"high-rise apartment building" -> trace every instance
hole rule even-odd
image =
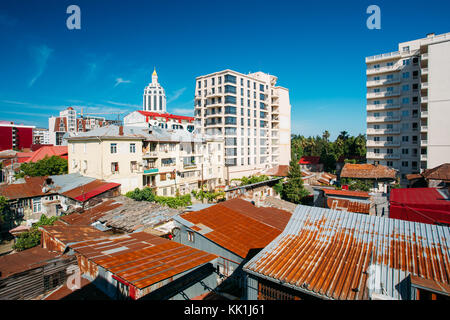
[[[367,163],[386,165],[399,170],[404,184],[407,174],[419,172],[424,169],[435,167],[450,160],[450,33],[439,35],[429,34],[426,38],[400,43],[397,51],[373,56],[366,58],[367,70]]]
[[[223,137],[225,144],[224,154],[225,160],[225,179],[229,181],[234,178],[251,175],[265,168],[269,168],[278,165],[288,165],[290,160],[290,114],[291,108],[288,89],[276,85],[277,77],[261,72],[252,73],[247,75],[227,69],[222,71],[197,77],[195,93],[195,118],[203,133]]]

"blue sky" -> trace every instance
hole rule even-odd
[[[262,71],[278,76],[278,84],[289,88],[292,108],[292,133],[307,135],[319,135],[327,129],[334,139],[342,129],[354,134],[365,133],[365,56],[397,50],[397,43],[424,37],[430,32],[438,34],[450,31],[448,15],[450,4],[448,0],[404,1],[355,0],[351,1],[258,1],[252,0],[166,1],[36,0],[1,0],[0,6],[0,119],[44,127],[48,127],[48,117],[71,105],[91,113],[129,111],[141,108],[143,88],[150,82],[153,67],[157,68],[160,82],[166,90],[169,112],[188,115],[193,115],[193,101],[196,76],[229,68],[244,73]],[[81,30],[68,30],[66,26],[66,7],[76,3],[81,9]],[[370,30],[365,26],[368,15],[365,10],[372,3],[381,8],[381,30]]]

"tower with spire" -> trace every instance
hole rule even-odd
[[[155,67],[152,76],[152,82],[144,89],[143,102],[143,110],[148,111],[162,113],[167,113],[166,108],[166,97],[165,92],[162,86],[158,82],[158,76]]]

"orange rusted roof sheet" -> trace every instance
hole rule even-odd
[[[370,198],[370,196],[368,192],[356,191],[344,190],[324,189],[323,190],[326,196],[327,195],[339,196],[348,197],[366,198]]]
[[[143,289],[161,281],[172,277],[178,274],[197,267],[214,260],[217,256],[182,244],[159,237],[143,232],[139,232],[116,237],[110,237],[106,239],[91,240],[77,243],[70,246],[73,250],[86,259],[107,270],[123,280],[139,289]]]
[[[292,213],[274,208],[259,208],[247,201],[240,199],[233,199],[215,205],[199,211],[185,213],[181,215],[174,217],[174,219],[190,228],[195,227],[201,229],[200,233],[205,237],[241,257],[245,258],[251,249],[262,249],[281,233],[289,220]]]
[[[59,219],[63,221],[67,224],[72,225],[83,225],[88,226],[95,222],[105,215],[109,211],[122,206],[122,204],[110,199],[103,202],[95,206],[88,209],[81,213],[74,212],[74,213],[62,217]]]
[[[382,165],[364,164],[356,164],[346,163],[343,168],[340,174],[341,178],[348,178],[371,179],[396,179],[396,170]]]
[[[56,240],[60,243],[67,245],[71,243],[82,241],[90,239],[95,239],[107,236],[106,234],[94,228],[89,226],[71,225],[65,225],[59,224],[57,225],[49,225],[38,227],[42,232],[48,234],[52,239]]]
[[[384,294],[396,299],[408,299],[408,286],[400,285],[409,275],[444,284],[450,284],[450,229],[446,227],[387,218],[299,205],[293,215],[284,232],[253,258],[244,267],[245,271],[255,276],[277,282],[305,293],[328,299],[351,300],[369,299],[372,293]]]
[[[328,208],[333,209],[344,211],[360,213],[369,214],[370,212],[370,203],[361,202],[348,200],[349,199],[335,198],[328,197],[326,200],[327,206]]]

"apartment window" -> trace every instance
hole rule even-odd
[[[380,141],[380,137],[375,137],[373,138],[375,142],[379,142]]]
[[[130,153],[136,153],[136,147],[134,143],[131,143],[130,146]]]
[[[393,154],[393,149],[392,148],[388,148],[387,150],[387,154]]]
[[[376,149],[378,148],[374,149],[374,153],[377,154],[381,153],[380,152],[380,149]]]
[[[387,87],[387,91],[389,92],[393,92],[394,91],[394,87]]]
[[[409,149],[407,149],[403,148],[402,151],[403,156],[404,155],[408,155],[409,153]]]
[[[236,125],[236,117],[225,117],[225,124],[229,124]]]
[[[224,76],[224,83],[231,83],[236,84],[236,76],[227,74],[227,75]]]
[[[402,123],[402,128],[403,130],[407,130],[409,128],[409,124],[407,123]]]
[[[409,65],[410,63],[410,59],[405,59],[402,61],[403,65]]]
[[[264,85],[262,84],[260,84],[260,86],[259,90],[263,92],[264,92]]]
[[[386,127],[388,129],[393,129],[393,124],[387,124]]]
[[[388,105],[393,105],[394,101],[393,99],[387,99],[386,102]]]
[[[402,161],[402,167],[408,167],[408,161]]]
[[[236,107],[230,106],[225,106],[225,114],[236,114]]]
[[[409,104],[409,98],[408,97],[404,97],[402,100],[402,103],[405,104]]]
[[[187,235],[188,241],[193,242],[194,242],[194,232],[190,231],[187,231]]]
[[[119,166],[118,162],[112,162],[111,165],[111,172],[114,173],[118,173],[119,171]]]
[[[373,114],[375,118],[376,117],[380,117],[380,113],[377,112]]]
[[[218,84],[220,85],[222,82],[222,78],[220,75],[218,78]]]
[[[408,142],[409,140],[409,136],[402,136],[402,142]]]
[[[223,92],[227,93],[231,93],[236,94],[236,87],[231,85],[225,85],[225,91]]]
[[[409,85],[403,85],[402,88],[403,91],[409,91],[410,89]]]
[[[408,117],[409,115],[409,111],[407,110],[403,110],[402,113],[403,118],[404,117]]]
[[[393,142],[393,137],[391,136],[387,136],[386,140],[389,142]]]
[[[212,86],[216,85],[215,84],[215,78],[212,78],[211,81],[212,82]]]
[[[131,161],[130,164],[130,171],[133,172],[137,170],[137,161]]]
[[[264,101],[265,99],[265,95],[262,93],[260,93],[260,100]]]
[[[115,143],[111,143],[110,146],[110,152],[111,154],[116,153],[117,153],[117,144]]]
[[[232,96],[225,96],[225,103],[234,104],[236,104],[236,97]]]
[[[387,161],[387,165],[388,167],[392,167],[393,166],[393,162],[391,161]]]
[[[33,205],[33,212],[36,213],[42,212],[41,211],[41,199],[39,198],[34,198],[32,199]]]
[[[402,48],[403,52],[409,52],[410,48],[409,46],[406,46]]]
[[[244,86],[244,81],[242,77],[240,80],[241,87],[242,86]]]
[[[402,76],[403,78],[404,79],[408,79],[410,77],[410,73],[408,72],[403,72]]]
[[[393,62],[389,62],[385,65],[389,66],[393,66],[395,64]]]
[[[198,81],[198,88],[201,88],[201,81]],[[199,90],[199,94],[200,96],[200,92]]]

